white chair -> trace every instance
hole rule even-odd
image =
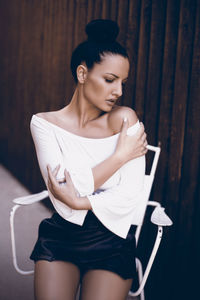
[[[151,254],[145,270],[143,273],[142,262],[136,257],[136,264],[138,275],[139,286],[136,292],[129,291],[129,296],[135,297],[140,295],[140,300],[145,300],[144,291],[144,287],[146,282],[153,263],[161,241],[163,232],[163,226],[169,226],[173,223],[165,213],[163,207],[161,207],[160,203],[153,201],[149,201],[149,198],[159,157],[160,153],[160,148],[148,145],[147,147],[149,151],[154,151],[155,153],[150,173],[149,175],[145,175],[145,193],[146,207],[151,206],[155,207],[155,208],[151,216],[151,222],[157,225],[157,234]],[[11,242],[12,248],[12,252],[13,264],[16,271],[22,275],[29,275],[34,273],[34,270],[28,271],[22,270],[18,265],[16,251],[15,233],[14,226],[14,220],[16,211],[21,207],[38,202],[48,197],[48,192],[45,190],[41,192],[36,194],[15,198],[13,201],[15,204],[12,209],[10,215]],[[137,226],[136,233],[136,245],[138,245],[142,224]],[[144,212],[143,220],[145,215],[145,210]]]

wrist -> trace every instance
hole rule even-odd
[[[73,209],[80,210],[88,210],[92,209],[89,199],[85,196],[86,197],[77,197],[75,201],[74,202],[75,208]]]
[[[72,197],[74,198],[71,200],[72,205],[71,203],[71,208],[77,210],[81,209],[80,206],[80,197],[75,196],[76,197]]]
[[[115,164],[116,164],[118,168],[122,167],[126,162],[125,158],[118,152],[117,151],[112,155],[111,159],[113,159]]]
[[[56,198],[65,204],[72,209],[76,209],[75,210],[80,209],[78,208],[79,206],[79,198],[76,196],[71,196],[67,195],[67,197],[65,194],[59,197]]]

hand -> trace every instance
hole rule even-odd
[[[121,160],[125,163],[128,161],[144,155],[146,154],[148,150],[147,150],[146,146],[147,146],[146,134],[144,130],[144,126],[143,123],[140,123],[140,127],[138,131],[132,136],[128,136],[127,134],[128,124],[128,120],[124,120],[126,121],[123,121],[122,128],[119,136],[117,145],[115,151],[115,155]]]
[[[69,173],[68,173],[66,169],[65,170],[65,177],[64,181],[61,182],[57,181],[56,177],[60,168],[60,164],[52,171],[50,166],[48,164],[47,168],[48,174],[48,182],[47,184],[50,191],[56,199],[57,199],[69,206],[70,208],[75,209],[77,208],[78,197],[74,186]]]

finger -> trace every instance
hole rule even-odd
[[[49,164],[47,165],[47,169],[48,177],[51,170],[51,168]]]
[[[140,122],[140,127],[136,133],[136,134],[140,139],[144,133],[144,126],[142,122]]]
[[[48,186],[52,185],[51,184],[51,175],[52,177],[51,173],[52,173],[50,165],[47,165],[48,179]]]
[[[47,166],[48,176],[49,184],[52,186],[53,185],[57,186],[58,185],[56,180],[53,175],[51,168],[48,164]]]
[[[48,178],[47,185],[48,189],[52,192],[52,186],[50,180]]]
[[[145,146],[142,152],[143,152],[143,156],[144,155],[148,152],[148,150]]]
[[[55,169],[54,169],[52,173],[54,177],[56,177],[60,168],[60,164],[58,165],[57,165]]]
[[[148,140],[145,140],[144,145],[145,149],[146,148],[148,144],[147,141]]]
[[[68,185],[70,185],[74,186],[74,185],[71,178],[70,174],[65,168],[64,174],[65,172],[65,178]]]
[[[47,185],[50,191],[52,192],[52,185],[49,177],[48,175],[47,184]]]
[[[120,131],[121,135],[126,135],[129,124],[127,117],[124,117],[121,128],[121,133]]]
[[[50,191],[52,192],[53,186],[52,187],[52,182],[50,177],[51,175],[50,176],[51,169],[50,165],[47,165],[47,170],[48,174],[47,185]]]
[[[68,182],[68,184],[71,180],[71,178],[69,173],[65,168],[64,173],[66,182]]]
[[[145,148],[144,152],[144,156],[148,151],[148,150],[149,149]]]
[[[144,143],[146,140],[147,135],[146,134],[145,131],[141,137],[142,142]]]

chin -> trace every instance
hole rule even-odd
[[[103,113],[104,112],[108,112],[112,111],[114,107],[106,107],[101,109]]]

